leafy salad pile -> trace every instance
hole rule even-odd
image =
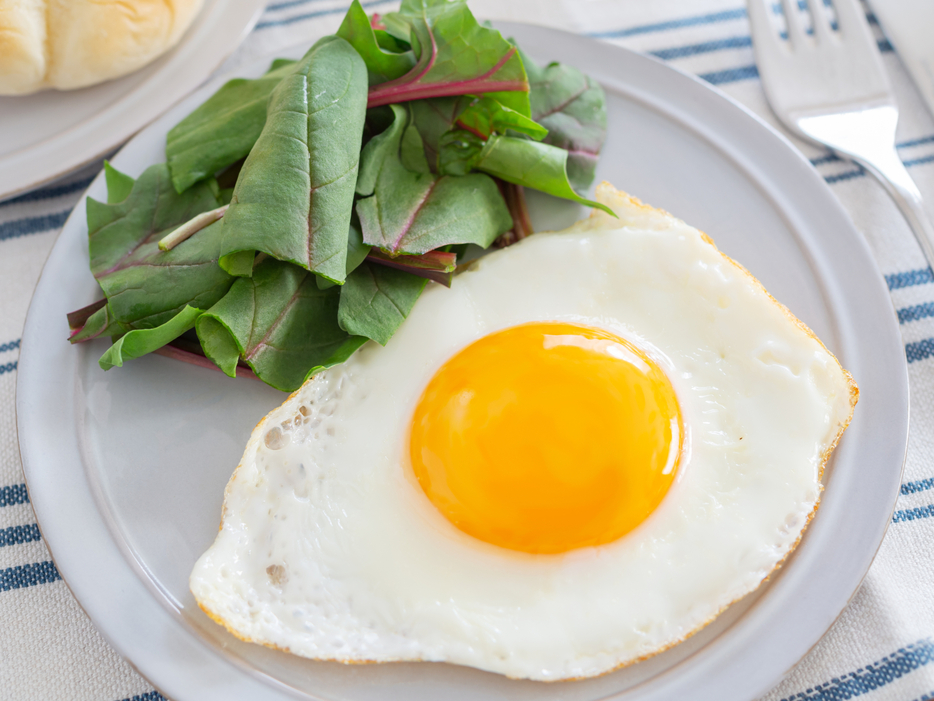
[[[601,206],[578,195],[591,184],[606,129],[605,95],[596,81],[565,65],[537,66],[499,32],[478,23],[463,0],[403,0],[400,12],[370,18],[355,0],[336,34],[322,38],[299,61],[277,60],[260,79],[232,79],[167,134],[166,163],[151,166],[135,180],[106,164],[107,203],[87,199],[90,267],[106,298],[68,315],[72,344],[110,335],[114,343],[99,360],[105,370],[154,351],[217,367],[233,378],[239,367],[278,389],[292,391],[318,370],[344,361],[369,338],[384,345],[407,316],[429,279],[448,285],[466,246],[507,245],[531,233],[522,187],[528,187],[591,206]]]

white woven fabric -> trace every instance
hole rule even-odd
[[[932,701],[934,693],[934,357],[934,279],[900,214],[879,186],[850,163],[829,157],[826,151],[796,142],[830,184],[868,240],[886,277],[902,322],[911,383],[911,438],[903,488],[892,525],[864,585],[829,633],[764,701],[841,701],[858,697],[870,701]],[[35,526],[35,517],[28,503],[16,441],[13,398],[20,339],[28,303],[46,257],[66,217],[101,164],[97,164],[56,184],[0,204],[0,701],[117,701],[157,701],[163,698],[104,642],[60,580]],[[669,60],[675,67],[699,74],[777,127],[758,82],[743,0],[471,0],[471,7],[478,16],[532,22],[591,35]],[[242,47],[220,70],[227,71],[282,48],[335,31],[346,8],[347,0],[273,0]],[[902,113],[898,136],[901,156],[929,202],[934,202],[934,118],[926,111],[897,56],[883,42],[885,64],[894,83]],[[363,1],[369,11],[392,11],[395,2]]]

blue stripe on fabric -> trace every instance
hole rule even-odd
[[[623,38],[632,36],[659,32],[746,18],[747,14],[745,8],[734,9],[682,18],[650,24],[599,32],[588,33],[588,35],[597,38]],[[873,15],[866,13],[867,21],[871,24],[876,24],[877,20]],[[773,13],[782,14],[781,4],[773,4]],[[801,10],[807,10],[807,4],[803,0],[798,3]],[[831,6],[830,0],[824,0],[824,6]]]
[[[934,155],[930,155],[922,157],[903,161],[903,165],[906,167],[911,167],[917,165],[925,164],[934,161]]]
[[[913,701],[934,701],[934,690],[926,694]]]
[[[14,361],[1,365],[0,366],[0,376],[6,373],[15,371],[18,365],[18,361]]]
[[[934,338],[929,338],[918,342],[910,343],[905,345],[907,362],[910,363],[923,360],[934,355]]]
[[[824,179],[828,184],[832,184],[848,180],[859,177],[864,176],[865,172],[859,165],[856,170],[846,171],[841,173],[825,176]]]
[[[320,2],[323,0],[288,0],[288,1],[267,5],[264,11],[268,12],[272,11],[276,11],[302,5]]]
[[[71,208],[61,212],[9,221],[0,224],[0,241],[11,239],[55,229],[62,227],[71,212]]]
[[[648,52],[652,55],[664,60],[671,60],[720,50],[752,47],[751,38],[747,36],[735,36],[722,39],[683,46]]]
[[[934,282],[934,273],[930,267],[912,270],[886,275],[884,276],[890,292],[892,290]]]
[[[898,143],[895,144],[897,149],[909,148],[934,142],[934,135],[927,136]],[[832,162],[838,162],[844,160],[832,153],[829,153],[818,158],[810,159],[811,164],[815,166],[821,165]]]
[[[588,35],[597,38],[621,38],[638,35],[709,24],[745,18],[747,16],[745,8],[738,8],[714,13],[681,18],[662,22],[602,32],[592,32]]]
[[[154,690],[140,695],[136,695],[121,700],[123,701],[167,701],[167,699],[160,693]]]
[[[934,489],[934,478],[929,478],[923,480],[908,482],[901,485],[900,491],[901,495],[909,495],[911,494]]]
[[[25,483],[22,484],[7,486],[0,488],[0,507],[29,503],[29,500]]]
[[[698,77],[714,85],[718,85],[740,81],[758,78],[759,74],[756,65],[750,65],[729,69],[701,74]]]
[[[37,524],[9,527],[5,529],[0,529],[0,547],[31,542],[40,540],[41,536]]]
[[[934,517],[934,504],[930,504],[925,506],[909,509],[896,511],[892,519],[893,524],[906,521],[911,521],[925,518]]]
[[[856,170],[846,171],[841,173],[830,175],[823,177],[828,184],[833,184],[837,182],[849,180],[858,177],[866,176],[866,172],[862,167],[857,165]],[[926,156],[903,161],[903,165],[907,168],[932,162],[934,162],[934,154]]]
[[[928,302],[923,304],[904,308],[897,310],[898,319],[900,324],[904,324],[910,322],[934,316],[934,302]]]
[[[711,41],[671,48],[649,51],[650,54],[664,60],[678,59],[723,50],[747,48],[752,47],[752,38],[748,36],[737,36]],[[891,44],[886,40],[880,40],[878,44],[880,52],[889,52],[893,51]],[[782,38],[787,40],[787,34],[781,33]],[[808,34],[813,33],[809,29]]]
[[[275,26],[285,26],[297,22],[322,16],[334,14],[345,13],[349,6],[345,5],[340,7],[306,13],[278,20],[273,20],[258,22],[254,29],[259,30]],[[373,6],[386,4],[395,0],[372,0],[369,2],[361,2],[360,4],[364,9]]]
[[[788,697],[781,701],[845,701],[876,690],[896,680],[909,673],[934,661],[934,641],[928,638],[900,649],[896,652],[855,671]]]
[[[827,163],[841,161],[839,157],[831,153],[814,159],[810,159],[811,164],[816,167]]]
[[[42,188],[4,201],[0,203],[0,208],[10,205],[28,202],[34,202],[58,197],[76,192],[85,190],[91,183],[96,175],[91,177],[67,184]]]
[[[8,568],[0,571],[0,592],[55,582],[61,578],[52,560],[43,562]]]
[[[7,352],[16,349],[20,348],[21,339],[16,339],[16,340],[1,344],[0,345],[0,352]]]
[[[931,135],[903,142],[896,144],[897,148],[907,148],[925,144],[934,142],[934,135]]]

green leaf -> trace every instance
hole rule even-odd
[[[315,375],[322,370],[346,362],[350,357],[357,350],[369,340],[363,336],[349,336],[346,340],[332,352],[330,356],[319,364],[311,368],[307,373],[303,381],[307,381],[311,377]]]
[[[260,379],[274,387],[286,391],[297,389],[313,369],[334,363],[350,337],[340,328],[337,319],[341,287],[318,290],[313,274],[291,264],[267,258],[254,269],[252,278],[238,278],[226,295],[199,318],[196,329],[206,354],[229,375],[235,366],[234,348]]]
[[[446,245],[458,243],[473,243],[486,248],[500,234],[511,228],[511,219],[495,182],[484,174],[474,173],[464,176],[439,176],[411,173],[396,159],[389,159],[381,172],[374,196],[357,202],[357,212],[360,218],[365,243],[379,247],[391,253],[421,254]]]
[[[363,263],[370,251],[370,246],[364,244],[358,221],[352,221],[349,231],[348,240],[348,248],[346,268],[346,274],[348,275]]]
[[[113,335],[123,331],[113,317],[105,299],[104,305],[91,314],[87,319],[74,329],[69,338],[69,342],[73,344],[88,341],[103,335]]]
[[[198,309],[190,306],[185,306],[182,310],[164,323],[154,328],[132,330],[118,339],[114,343],[100,358],[99,365],[105,371],[113,367],[121,367],[126,360],[139,357],[154,351],[170,342],[188,330],[194,327],[196,320],[202,312]]]
[[[400,158],[403,165],[407,170],[418,173],[431,173],[432,169],[427,159],[424,141],[414,124],[410,121],[403,134],[400,150]]]
[[[473,133],[484,140],[495,132],[505,135],[508,129],[524,134],[535,140],[541,140],[547,136],[548,130],[532,119],[503,105],[498,101],[489,97],[483,97],[472,102],[457,118],[457,125]]]
[[[348,247],[346,268],[346,275],[350,275],[367,257],[371,248],[363,243],[362,236],[357,218],[353,216],[348,235]],[[319,276],[315,278],[319,289],[326,289],[337,284]]]
[[[474,98],[470,96],[459,96],[457,97],[445,97],[414,101],[409,104],[412,123],[421,138],[424,156],[432,173],[439,171],[439,159],[442,138],[453,128],[458,117],[469,105]]]
[[[385,30],[374,28],[374,35],[379,46],[386,51],[393,53],[403,53],[411,51],[411,46],[407,40],[400,39]]]
[[[386,130],[372,138],[362,149],[355,190],[358,195],[365,196],[371,195],[374,191],[379,170],[386,158],[398,151],[400,147],[400,138],[408,123],[408,116],[405,108],[399,105],[390,105],[394,119]]]
[[[294,69],[294,62],[278,58],[265,75],[256,79],[236,79],[229,81],[206,101],[169,131],[167,136],[166,153],[174,187],[180,194],[197,181],[210,177],[219,170],[247,156],[261,133],[266,120],[267,101],[274,87]]]
[[[397,12],[383,14],[379,16],[379,23],[386,29],[377,31],[383,31],[397,41],[406,45],[411,49],[411,26],[407,20]]]
[[[350,43],[362,57],[367,67],[370,86],[401,77],[415,66],[415,58],[411,50],[398,53],[386,51],[382,48],[369,19],[358,0],[354,0],[336,34]],[[393,46],[399,45],[393,38]]]
[[[444,250],[435,250],[419,255],[407,255],[391,256],[374,247],[367,256],[367,260],[372,263],[404,271],[413,275],[440,283],[447,287],[451,287],[453,276],[457,266],[457,254]]]
[[[105,180],[107,188],[107,204],[113,204],[123,202],[130,193],[135,182],[133,178],[117,170],[111,166],[110,162],[105,160],[104,164],[105,176]]]
[[[348,235],[366,108],[367,67],[352,46],[339,37],[331,36],[320,39],[270,95],[266,125],[241,170],[230,206],[223,220],[223,255],[252,250],[264,252],[280,260],[291,262],[335,282],[344,282]]]
[[[206,357],[213,361],[228,377],[236,377],[236,371],[240,357],[240,349],[229,329],[215,316],[210,312],[200,316],[196,323],[196,329],[199,340]],[[218,305],[212,306],[213,311]]]
[[[443,134],[439,145],[440,149],[438,165],[438,172],[445,175],[465,175],[473,169],[478,161],[486,145],[486,141],[468,130],[456,129]]]
[[[272,61],[269,69],[267,71],[267,75],[274,72],[279,69],[296,63],[295,59],[277,58]]]
[[[577,191],[585,191],[593,181],[600,151],[605,140],[607,124],[605,93],[599,84],[573,67],[558,63],[551,63],[544,67],[540,67],[524,54],[520,53],[529,77],[532,118],[550,131],[544,142],[569,151],[567,170],[570,183]]]
[[[219,266],[231,276],[242,277],[249,277],[252,273],[256,256],[256,252],[252,250],[244,250],[221,256],[218,261]]]
[[[199,183],[180,195],[172,188],[166,164],[149,167],[135,182],[129,194],[118,204],[105,204],[88,198],[87,209],[91,270],[106,295],[111,321],[119,331],[157,327],[169,321],[187,305],[199,308],[208,308],[226,293],[233,279],[217,266],[222,229],[219,222],[207,227],[169,251],[159,251],[158,242],[164,235],[201,212],[216,208],[219,204],[209,183]]]
[[[511,227],[511,220],[502,197],[494,181],[483,174],[475,173],[463,176],[436,176],[431,174],[410,172],[402,164],[399,154],[402,132],[395,121],[389,137],[375,147],[383,157],[381,163],[375,158],[366,167],[376,171],[373,195],[357,202],[356,210],[360,220],[364,243],[379,247],[392,254],[421,254],[449,244],[474,243],[486,247],[500,234]]]
[[[596,207],[614,216],[613,211],[607,206],[586,199],[578,195],[569,184],[566,169],[568,152],[557,147],[520,138],[494,135],[488,140],[483,152],[475,164],[476,168],[509,182],[539,190],[552,195],[577,202],[592,207]]]
[[[427,280],[393,268],[366,262],[351,274],[341,289],[338,320],[342,329],[355,336],[363,336],[385,345],[407,317],[426,284]]]
[[[369,107],[435,97],[486,93],[525,116],[530,116],[527,75],[517,51],[498,31],[481,26],[473,16],[464,0],[405,0],[398,13],[392,13],[382,18],[388,31],[392,25],[394,34],[401,33],[398,24],[405,21],[410,27],[409,41],[419,60],[411,71],[398,79],[375,86],[370,92],[368,103]]]

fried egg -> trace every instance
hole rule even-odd
[[[600,212],[562,232],[540,233],[476,261],[449,289],[431,284],[387,347],[367,344],[346,363],[317,374],[257,426],[226,489],[220,533],[194,566],[189,585],[203,611],[238,637],[310,658],[347,662],[444,661],[528,679],[551,681],[596,676],[664,650],[700,629],[731,603],[757,588],[794,548],[818,504],[823,467],[851,418],[858,394],[855,382],[820,341],[745,270],[718,251],[706,234],[603,183],[596,194],[620,219]]]

